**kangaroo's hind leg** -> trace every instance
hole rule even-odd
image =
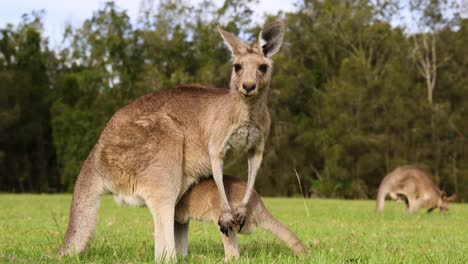
[[[165,139],[164,144],[159,144],[160,151],[154,156],[154,163],[148,166],[141,174],[139,181],[138,193],[145,201],[154,219],[155,231],[154,235],[155,239],[155,259],[158,261],[166,261],[175,259],[176,255],[174,227],[175,219],[175,207],[181,191],[183,172],[183,149],[182,140],[172,137]]]
[[[409,208],[409,201],[406,195],[398,193],[397,195],[397,199],[403,201],[405,204],[407,211]]]
[[[157,197],[151,198],[145,197],[145,201],[149,208],[154,220],[154,229],[155,251],[155,260],[160,261],[167,261],[175,259],[176,255],[175,241],[174,234],[174,216],[175,200],[177,199],[172,199],[172,197]]]
[[[408,197],[407,204],[408,202],[407,210],[405,211],[409,214],[411,214],[415,213],[421,208],[422,202],[420,199],[412,198]]]
[[[102,194],[104,190],[101,179],[98,174],[94,171],[89,159],[85,162],[76,182],[73,195],[70,213],[70,217],[68,226],[63,244],[59,247],[59,255],[63,255],[79,253],[85,249],[92,235],[96,225],[97,214]]]

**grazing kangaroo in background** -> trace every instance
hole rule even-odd
[[[448,211],[448,202],[456,199],[456,194],[449,197],[444,192],[439,189],[431,177],[428,172],[416,166],[407,165],[398,167],[388,174],[382,181],[379,188],[377,198],[377,211],[382,212],[384,208],[384,202],[387,195],[394,200],[401,200],[405,201],[407,213],[415,213],[421,208],[427,208],[429,212],[438,207],[442,211]]]
[[[279,51],[284,33],[284,23],[279,21],[266,25],[260,32],[258,42],[250,47],[234,35],[219,28],[219,32],[231,50],[233,57],[233,67],[229,89],[219,89],[197,86],[182,86],[172,89],[162,90],[143,96],[116,112],[103,131],[97,143],[84,163],[76,182],[71,206],[69,223],[64,241],[59,250],[59,255],[77,253],[85,249],[95,227],[98,208],[102,193],[108,192],[134,200],[139,200],[147,205],[154,219],[155,233],[155,259],[160,260],[168,260],[176,257],[174,235],[187,228],[182,225],[174,226],[174,211],[177,202],[186,190],[204,176],[212,173],[220,196],[220,211],[218,223],[222,232],[226,234],[237,225],[242,228],[247,214],[247,204],[251,197],[257,172],[261,163],[266,139],[269,133],[270,120],[267,104],[272,68],[271,56]],[[227,152],[232,149],[246,150],[248,154],[248,181],[244,197],[234,213],[229,205],[223,184],[223,161]]]
[[[177,253],[184,256],[187,255],[188,247],[188,229],[189,219],[217,222],[220,215],[220,196],[216,184],[213,179],[206,179],[192,186],[183,196],[176,206],[175,215],[176,226],[179,225],[184,226],[180,233],[175,234]],[[246,234],[252,233],[256,227],[267,230],[284,242],[297,256],[306,255],[307,251],[299,238],[284,225],[275,219],[265,207],[259,195],[253,190],[251,198],[247,205],[247,212],[245,225],[239,233]],[[236,177],[224,176],[224,181],[225,192],[229,202],[232,207],[236,207],[242,204],[242,198],[248,186],[243,181]],[[239,249],[237,241],[237,229],[229,231],[229,236],[221,232],[220,234],[223,242],[226,260],[239,257]]]

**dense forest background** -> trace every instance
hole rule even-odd
[[[440,186],[449,193],[456,192],[462,201],[468,200],[468,20],[459,1],[438,0],[410,0],[412,24],[405,28],[390,26],[400,15],[399,1],[305,0],[298,1],[295,12],[268,15],[266,21],[282,19],[288,24],[285,41],[280,53],[274,57],[275,64],[270,101],[272,128],[256,188],[263,195],[296,195],[300,193],[299,178],[305,196],[352,198],[374,198],[380,180],[397,165],[420,164],[429,169]],[[60,46],[52,49],[43,34],[42,23],[45,13],[38,10],[23,16],[21,24],[0,27],[0,191],[17,192],[58,192],[71,191],[81,166],[109,119],[115,111],[143,94],[185,83],[197,83],[218,87],[227,87],[231,69],[230,54],[216,30],[218,24],[252,44],[261,26],[252,22],[252,0],[235,1],[226,0],[220,8],[205,0],[197,6],[191,6],[182,0],[162,1],[155,6],[144,0],[137,23],[131,23],[128,14],[112,2],[107,3],[79,27],[67,26]],[[234,157],[225,165],[228,173],[246,177],[246,157]]]

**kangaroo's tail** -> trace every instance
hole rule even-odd
[[[383,212],[384,208],[384,204],[387,193],[387,191],[385,187],[381,185],[379,188],[377,196],[377,206],[376,208],[377,212]]]

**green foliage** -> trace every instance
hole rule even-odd
[[[420,23],[436,41],[438,68],[433,103],[427,100],[426,82],[419,73],[415,59],[415,41],[419,35],[409,35],[389,24],[397,6],[393,1],[378,4],[374,1],[298,1],[298,11],[268,15],[266,20],[283,19],[287,25],[285,42],[280,53],[274,57],[275,64],[270,97],[272,125],[264,160],[257,182],[257,189],[264,195],[297,195],[302,191],[305,196],[356,198],[373,197],[382,177],[397,165],[420,163],[428,167],[441,187],[449,193],[456,192],[463,201],[468,199],[468,163],[467,148],[468,114],[466,104],[468,97],[467,52],[468,20],[457,17],[449,22],[438,9],[448,6],[447,1],[433,1],[411,11],[420,16]],[[161,1],[155,8],[146,0],[137,24],[132,24],[127,13],[110,1],[77,28],[66,27],[62,46],[56,51],[48,50],[46,41],[41,35],[41,13],[34,13],[17,26],[8,25],[0,30],[0,191],[71,191],[81,165],[97,141],[103,128],[113,113],[139,96],[156,90],[169,88],[185,83],[198,83],[222,88],[228,85],[231,69],[230,54],[215,29],[218,24],[253,44],[261,26],[251,23],[253,0],[227,1],[219,8],[207,0],[194,7],[184,0]],[[226,162],[227,173],[246,176],[246,157],[237,157]]]
[[[47,49],[41,49],[41,36],[37,29],[40,25],[41,13],[34,13],[32,22],[29,16],[24,16],[21,24],[15,29],[11,26],[1,29],[0,50],[0,89],[1,98],[0,105],[0,127],[1,131],[0,144],[0,185],[2,190],[23,191],[37,190],[43,192],[49,191],[49,182],[53,182],[56,176],[54,166],[54,151],[52,145],[49,108],[51,103],[50,83],[46,67],[46,59]]]

